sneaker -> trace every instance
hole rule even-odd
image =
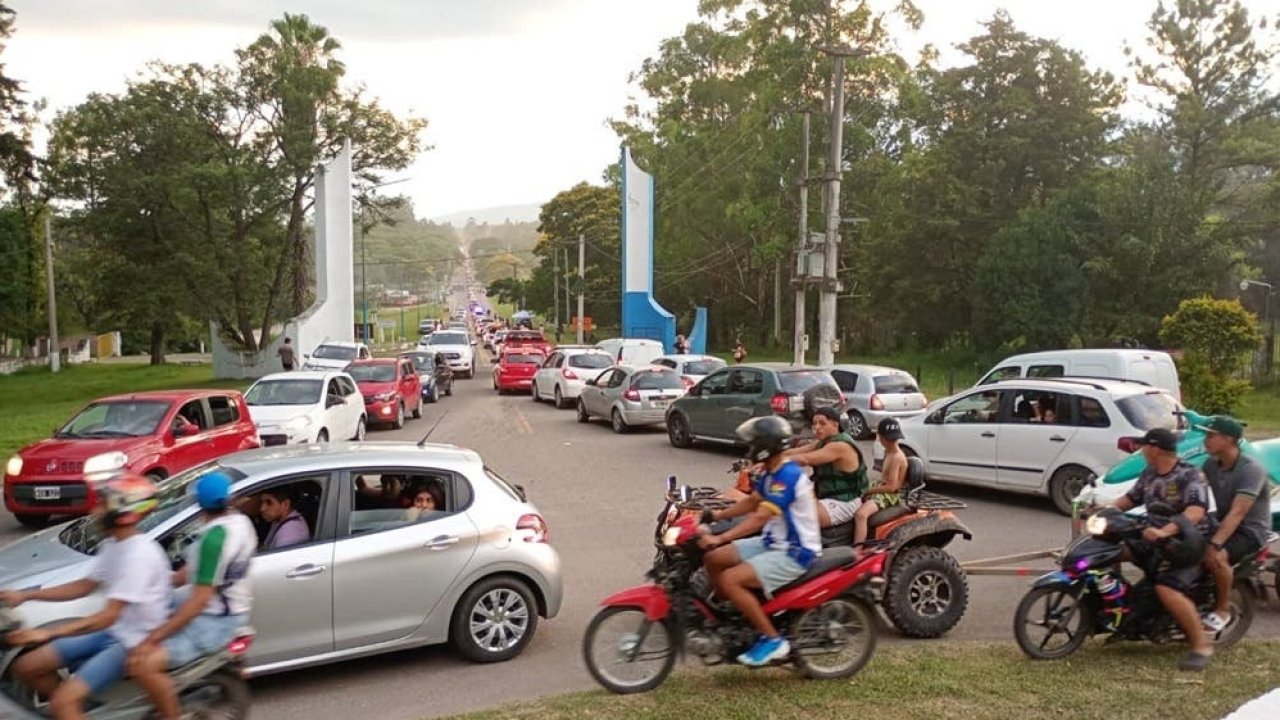
[[[1215,611],[1205,614],[1202,618],[1202,624],[1204,629],[1209,632],[1214,634],[1219,633],[1226,627],[1230,620],[1230,615],[1225,617]]]
[[[737,662],[743,665],[756,667],[763,666],[788,657],[790,653],[789,643],[783,637],[769,638],[762,635],[752,647],[736,658]]]

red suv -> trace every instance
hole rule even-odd
[[[493,385],[500,395],[510,391],[531,391],[534,375],[545,360],[545,355],[542,349],[532,346],[508,347],[504,348],[499,362],[495,367],[493,373]]]
[[[411,359],[401,357],[361,360],[350,364],[344,369],[356,382],[365,402],[368,422],[389,424],[398,429],[403,427],[407,413],[411,413],[413,418],[421,418],[422,412],[421,383]]]
[[[160,479],[213,459],[242,450],[260,447],[257,433],[241,393],[222,390],[177,390],[139,393],[102,398],[84,408],[50,438],[26,446],[7,462],[4,479],[4,503],[22,524],[35,527],[45,524],[52,515],[84,515],[97,502],[93,487],[85,481],[85,475],[123,469]]]

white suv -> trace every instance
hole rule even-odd
[[[1073,499],[1092,477],[1099,477],[1133,451],[1129,439],[1157,426],[1178,430],[1180,405],[1168,392],[1139,382],[1080,378],[1056,378],[1052,380],[1025,379],[995,382],[932,403],[924,414],[902,421],[904,452],[922,458],[928,476],[933,479],[1050,496],[1058,510],[1069,515]],[[877,457],[884,454],[877,444]]]
[[[443,354],[450,368],[456,373],[461,373],[464,378],[471,378],[475,376],[476,362],[473,347],[475,343],[470,338],[466,330],[450,330],[437,331],[426,337],[424,345]]]

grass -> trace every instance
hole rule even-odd
[[[17,449],[31,442],[49,437],[54,429],[65,423],[80,407],[97,398],[119,393],[166,389],[220,387],[242,389],[248,386],[246,381],[214,381],[210,365],[185,366],[179,365],[155,365],[123,364],[93,364],[64,366],[62,371],[55,376],[45,367],[28,368],[12,375],[0,377],[0,459],[8,458]]]
[[[1047,719],[1116,720],[1168,717],[1182,720],[1217,719],[1275,686],[1280,670],[1280,642],[1247,642],[1215,659],[1208,672],[1191,676],[1173,669],[1184,648],[1145,645],[1087,646],[1070,661],[1032,662],[1009,644],[937,643],[882,645],[861,672],[847,681],[808,681],[779,670],[753,671],[731,668],[675,673],[662,687],[648,694],[615,697],[601,690],[545,698],[461,716],[467,720],[534,720],[620,718],[635,720],[686,720],[693,718],[892,718],[899,720],[962,718],[969,720]]]
[[[1249,438],[1254,439],[1274,437],[1280,434],[1280,385],[1273,384],[1255,388],[1243,396],[1237,409],[1237,415],[1248,423],[1247,434]]]
[[[401,338],[407,341],[416,341],[420,336],[418,325],[420,320],[433,318],[439,320],[443,315],[443,307],[437,303],[428,303],[420,305],[409,306],[403,307],[403,313],[399,307],[384,307],[371,314],[371,322],[382,321],[391,321],[395,325],[382,331],[388,337]],[[359,323],[359,312],[357,311],[354,322]],[[376,338],[377,329],[373,330]]]

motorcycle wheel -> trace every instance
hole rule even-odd
[[[646,692],[660,685],[673,669],[676,657],[676,649],[671,628],[664,622],[649,621],[640,607],[610,607],[602,610],[592,619],[584,635],[583,646],[584,660],[593,678],[609,691],[620,694]],[[634,650],[632,657],[626,656]]]
[[[245,681],[228,670],[222,670],[195,682],[180,692],[179,699],[183,717],[204,720],[219,718],[230,720],[241,720],[249,717],[250,701],[250,691]]]
[[[792,658],[800,672],[811,679],[842,679],[853,675],[865,665],[874,652],[877,640],[876,618],[873,612],[864,602],[846,597],[842,597],[824,603],[799,615],[793,624],[791,635]]]
[[[1018,645],[1025,654],[1034,659],[1058,659],[1069,656],[1077,650],[1092,633],[1092,615],[1081,599],[1068,588],[1061,586],[1032,588],[1021,600],[1015,613],[1014,634]],[[1053,644],[1054,638],[1061,638],[1061,643]],[[1041,633],[1031,633],[1030,629],[1039,629]],[[1073,631],[1072,622],[1077,621],[1078,625]]]
[[[1255,610],[1255,600],[1252,588],[1246,583],[1240,582],[1233,585],[1231,593],[1230,605],[1231,619],[1226,626],[1212,639],[1216,649],[1228,648],[1235,644],[1246,635],[1253,621]]]

